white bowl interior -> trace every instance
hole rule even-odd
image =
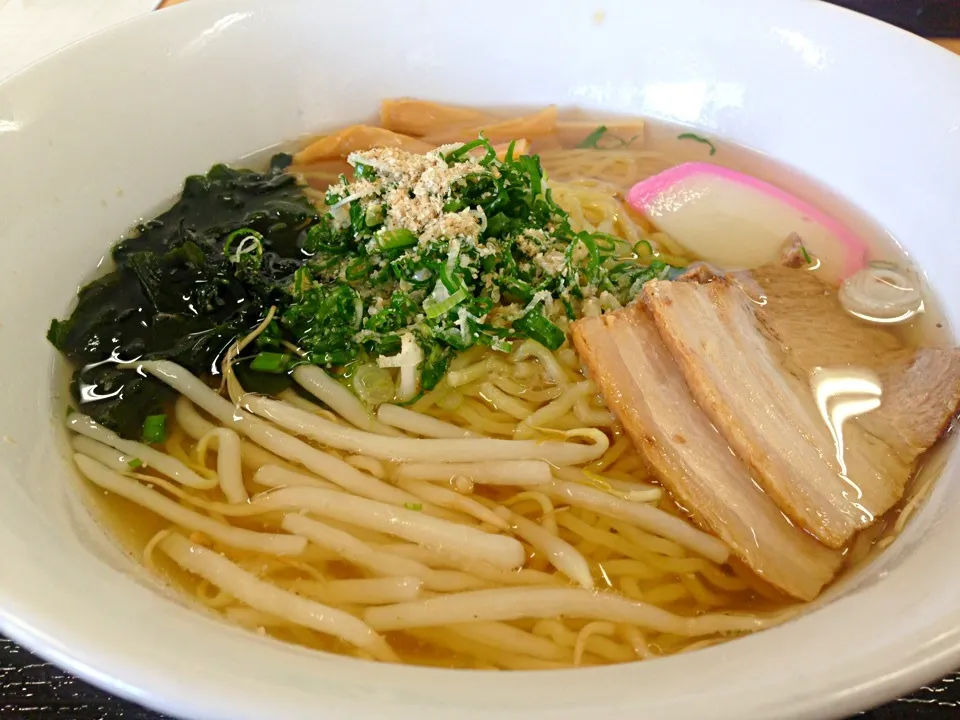
[[[408,95],[473,105],[562,105],[653,116],[688,124],[766,153],[825,183],[869,213],[905,245],[938,290],[952,325],[960,318],[960,256],[951,250],[960,221],[960,61],[920,40],[820,3],[747,1],[721,7],[695,0],[606,2],[601,16],[594,5],[492,2],[469,6],[433,0],[330,3],[212,0],[138,20],[60,53],[0,86],[0,246],[5,254],[0,270],[0,531],[0,629],[47,657],[115,692],[190,718],[346,718],[373,715],[384,718],[484,717],[575,718],[590,712],[609,716],[749,718],[838,716],[892,696],[946,670],[960,658],[960,579],[954,571],[954,550],[960,546],[960,472],[953,456],[927,507],[893,547],[825,608],[779,628],[701,652],[650,663],[559,673],[465,673],[380,665],[302,651],[231,628],[184,607],[134,578],[127,563],[78,510],[57,421],[62,402],[52,398],[54,353],[43,338],[49,319],[63,314],[75,290],[115,238],[177,191],[184,176],[319,129],[370,116],[382,97]]]

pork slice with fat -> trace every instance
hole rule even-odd
[[[803,381],[820,367],[862,367],[878,374],[882,391],[882,404],[876,411],[860,416],[857,421],[869,432],[882,440],[908,462],[912,462],[944,433],[960,406],[960,349],[933,347],[911,350],[891,328],[865,322],[845,312],[838,299],[836,291],[812,272],[771,265],[754,270],[752,274],[764,297],[764,303],[755,307],[756,315],[767,338],[779,347],[787,358],[786,368]]]
[[[719,536],[757,575],[796,598],[810,601],[835,574],[842,557],[788,521],[769,497],[756,484],[748,471],[697,405],[678,368],[646,313],[637,305],[599,317],[585,318],[573,324],[574,343],[609,405],[627,431],[631,439],[664,484],[701,526]]]
[[[771,287],[759,304],[733,283],[721,280],[705,285],[656,281],[645,286],[644,300],[663,340],[676,359],[692,393],[723,436],[788,516],[832,548],[842,547],[856,531],[866,527],[899,500],[912,473],[916,456],[932,443],[956,411],[960,381],[955,362],[937,363],[952,378],[943,394],[950,397],[924,422],[937,428],[921,434],[928,443],[918,452],[906,452],[904,443],[895,442],[900,427],[905,432],[913,425],[893,403],[894,390],[906,382],[919,388],[919,367],[912,375],[912,384],[902,370],[917,364],[905,348],[886,333],[832,311],[833,298],[809,285],[795,292],[796,316]],[[876,370],[883,358],[901,370]],[[802,276],[806,270],[784,270]]]
[[[804,268],[796,269],[771,263],[750,272],[753,285],[742,285],[748,294],[760,294],[754,310],[765,334],[783,350],[791,361],[795,362],[805,376],[816,367],[856,366],[879,370],[895,361],[904,359],[910,352],[897,335],[888,328],[863,321],[846,312],[840,303],[836,288],[827,284],[815,273]]]
[[[879,370],[884,401],[876,411],[863,416],[860,421],[865,429],[889,445],[907,462],[912,462],[935,443],[946,432],[960,405],[960,348],[922,348],[914,354]]]

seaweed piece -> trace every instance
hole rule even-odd
[[[303,195],[294,177],[284,173],[290,156],[280,155],[273,158],[269,171],[263,173],[217,165],[204,176],[191,176],[185,181],[182,194],[170,209],[138,227],[136,236],[119,241],[111,252],[117,268],[79,290],[76,307],[67,320],[53,320],[46,337],[77,367],[70,387],[80,410],[129,439],[139,438],[146,417],[162,413],[174,395],[163,383],[118,365],[136,359],[169,359],[200,375],[216,375],[222,354],[231,343],[260,323],[270,305],[282,300],[293,275],[306,258],[300,250],[306,230],[318,220],[315,208]],[[259,252],[242,255],[232,252],[227,240],[239,231],[256,239]]]

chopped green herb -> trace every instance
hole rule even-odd
[[[423,507],[421,503],[405,503],[404,506],[406,509],[414,511],[422,511]]]
[[[245,256],[250,256],[258,262],[263,254],[263,235],[256,231],[249,228],[242,228],[229,234],[224,243],[223,254],[233,262],[238,263],[244,260]],[[197,248],[201,263],[203,258],[202,252]]]
[[[132,469],[136,469],[142,467],[143,463],[139,458],[133,458],[128,461],[127,465]]]
[[[801,243],[799,247],[801,252],[807,264],[811,264],[813,262],[811,257],[805,246]]]
[[[428,390],[439,383],[456,353],[479,344],[507,352],[511,340],[533,339],[554,350],[566,341],[562,322],[579,318],[584,297],[608,293],[623,305],[634,298],[645,281],[662,275],[666,267],[649,252],[643,256],[622,239],[602,233],[574,232],[567,213],[556,203],[538,156],[507,152],[501,161],[491,143],[481,136],[442,155],[418,155],[400,152],[391,155],[390,166],[403,166],[402,174],[383,169],[371,150],[366,163],[361,156],[352,182],[343,177],[326,201],[337,210],[322,217],[306,233],[305,249],[314,254],[304,267],[295,273],[291,301],[281,310],[280,325],[293,343],[307,352],[307,360],[336,372],[339,365],[399,354],[404,335],[414,338],[424,359],[417,366],[420,390]],[[602,125],[583,142],[592,147],[626,146],[631,141],[618,138]],[[430,177],[429,183],[413,188],[418,177]],[[342,198],[352,198],[347,219]],[[371,221],[383,223],[373,232]]]
[[[709,155],[712,156],[716,154],[717,150],[714,144],[708,139],[693,133],[687,132],[689,133],[683,133],[677,136],[679,140],[689,139],[709,146],[710,150]]]
[[[648,256],[652,257],[654,253],[653,247],[649,241],[644,239],[639,241],[634,245],[633,250],[634,254],[638,257]]]
[[[592,148],[597,148],[597,142],[606,134],[608,130],[606,126],[600,125],[588,135],[576,146],[583,149]]]
[[[166,424],[167,418],[165,414],[148,416],[144,421],[142,433],[142,441],[149,444],[163,443],[166,439]]]
[[[369,260],[365,258],[360,258],[353,261],[345,268],[344,275],[345,279],[349,282],[354,282],[359,281],[366,277],[370,273],[373,268]]]
[[[604,125],[600,125],[582,140],[577,146],[577,148],[584,149],[615,149],[626,148],[641,135],[635,135],[626,140],[614,134]],[[600,145],[601,141],[605,141],[604,147]]]
[[[532,339],[551,350],[558,350],[562,345],[566,338],[565,334],[560,328],[545,317],[536,307],[514,322],[514,328],[519,329]]]
[[[261,352],[250,362],[250,369],[254,371],[275,374],[281,374],[286,372],[289,368],[292,356],[284,353],[270,352]]]
[[[444,300],[435,302],[429,302],[425,301],[424,306],[425,315],[429,319],[433,319],[445,314],[454,308],[469,297],[465,288],[461,287],[454,294],[450,295]]]
[[[396,230],[383,232],[378,237],[378,243],[381,249],[386,250],[396,250],[406,248],[418,243],[418,239],[409,229],[401,228]]]

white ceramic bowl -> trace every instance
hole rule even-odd
[[[256,637],[189,610],[141,581],[76,507],[74,478],[63,457],[52,398],[54,353],[43,338],[48,319],[64,312],[74,291],[115,237],[176,192],[184,176],[304,133],[369,116],[383,96],[411,95],[475,105],[567,105],[665,117],[755,147],[823,181],[875,217],[906,245],[940,293],[952,321],[960,315],[960,254],[955,250],[960,222],[960,60],[905,33],[818,2],[651,0],[449,3],[442,0],[332,2],[251,0],[208,0],[153,14],[71,47],[0,85],[0,503],[0,630],[44,656],[108,690],[176,715],[192,718],[527,718],[817,718],[838,717],[902,693],[960,665],[960,476],[952,460],[926,509],[889,551],[826,607],[779,628],[686,656],[609,668],[543,673],[454,672],[383,665],[312,653]]]

